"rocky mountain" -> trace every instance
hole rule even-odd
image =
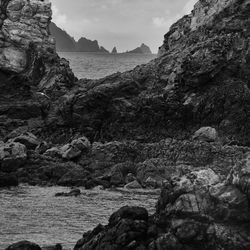
[[[250,88],[250,0],[201,0],[197,2],[193,11],[173,24],[165,36],[157,59],[124,73],[117,73],[98,80],[76,79],[65,61],[56,56],[54,40],[49,36],[48,27],[51,16],[50,3],[38,0],[0,1],[1,14],[0,65],[0,186],[16,185],[20,183],[94,187],[98,185],[105,187],[130,187],[162,188],[155,215],[149,215],[145,208],[123,207],[111,216],[106,226],[99,225],[92,231],[86,232],[76,244],[74,250],[86,250],[109,249],[113,250],[138,249],[155,250],[176,249],[250,249],[250,243],[250,169]],[[22,242],[7,248],[14,250],[33,245],[27,242]]]
[[[55,39],[56,41],[56,50],[59,51],[71,52],[76,51],[76,42],[73,37],[72,37],[65,31],[56,26],[56,24],[52,22],[51,22],[49,27],[51,34]]]
[[[99,46],[98,41],[95,40],[93,41],[83,37],[76,41],[65,31],[56,26],[57,25],[52,22],[51,22],[49,27],[51,34],[55,39],[56,43],[56,50],[58,51],[71,52],[96,52],[109,53],[109,51],[104,48],[105,47]]]
[[[143,54],[152,54],[152,53],[149,47],[143,43],[142,44],[141,46],[136,48],[136,49],[126,52],[127,53]]]

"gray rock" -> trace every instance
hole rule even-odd
[[[16,243],[15,243],[6,248],[5,250],[42,250],[37,244],[27,241],[21,241]]]
[[[137,180],[135,180],[125,185],[124,188],[129,189],[141,189],[142,187]]]
[[[213,142],[217,140],[218,139],[218,135],[216,129],[215,129],[211,127],[203,127],[201,128],[197,131],[195,133],[193,137],[193,139],[201,140],[202,141]]]
[[[13,172],[26,162],[27,156],[26,149],[25,145],[22,144],[17,142],[8,142],[6,143],[1,143],[0,146],[0,158],[1,168],[0,166],[1,171],[6,172]]]

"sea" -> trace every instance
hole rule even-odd
[[[103,190],[97,189],[89,190],[81,189],[82,194],[78,197],[54,197],[57,192],[69,192],[71,189],[64,187],[43,187],[22,185],[18,187],[8,189],[0,188],[0,250],[4,249],[11,244],[23,240],[29,240],[43,246],[55,245],[60,242],[65,250],[73,248],[77,241],[81,238],[83,233],[92,229],[100,223],[106,224],[111,214],[121,207],[126,205],[141,206],[147,208],[150,213],[154,213],[157,199],[160,193],[142,190],[137,192],[125,190]],[[65,52],[58,55],[69,60],[71,68],[78,78],[89,78],[94,79],[101,78],[113,73],[126,71],[134,68],[135,66],[146,63],[155,58],[155,55],[119,54],[77,53],[71,53]]]
[[[65,58],[70,62],[70,66],[75,74],[79,79],[82,78],[95,79],[102,78],[108,75],[118,72],[123,72],[132,69],[138,65],[144,64],[157,57],[155,54],[150,55],[138,54],[131,54],[127,53],[117,54],[93,53],[77,52],[57,52],[61,57]]]
[[[23,240],[28,240],[36,243],[42,246],[50,246],[58,243],[62,244],[64,250],[72,249],[78,240],[81,239],[83,233],[93,229],[100,223],[104,225],[108,223],[109,216],[121,207],[126,205],[137,206],[142,206],[148,209],[149,213],[154,213],[156,201],[160,191],[155,191],[137,190],[139,191],[119,190],[105,190],[97,189],[89,190],[81,189],[81,195],[77,197],[56,197],[55,194],[59,192],[69,192],[71,188],[56,186],[50,187],[27,186],[23,185],[9,189],[0,189],[0,249],[2,250],[11,244]]]

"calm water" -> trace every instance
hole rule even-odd
[[[0,189],[0,249],[3,249],[12,243],[22,240],[29,240],[37,243],[42,246],[58,243],[62,243],[65,249],[72,249],[75,244],[85,231],[92,229],[99,223],[105,224],[112,213],[124,205],[134,205],[147,207],[149,212],[153,213],[158,194],[140,194],[98,190],[86,190],[82,189],[82,195],[78,197],[55,197],[55,193],[60,192],[67,192],[71,189],[62,187],[39,187],[21,186],[10,190]]]
[[[95,79],[104,77],[113,73],[120,72],[124,72],[124,71],[133,69],[135,66],[146,63],[155,58],[156,58],[156,55],[151,55],[129,54],[109,54],[95,53],[73,52],[60,52],[59,55],[65,58],[70,61],[70,66],[75,74],[79,78],[86,78]]]

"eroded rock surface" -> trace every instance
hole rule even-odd
[[[34,0],[4,0],[0,2],[0,84],[1,88],[0,99],[0,116],[5,121],[0,124],[1,131],[0,137],[4,137],[8,131],[22,125],[28,125],[30,119],[33,118],[45,119],[50,109],[53,109],[53,103],[73,86],[75,78],[66,60],[59,58],[55,51],[55,43],[49,32],[49,25],[52,13],[50,1]],[[39,92],[45,93],[49,100],[44,101],[38,99]],[[41,126],[45,125],[41,122]]]
[[[164,43],[161,48],[161,56],[148,64],[140,66],[129,72],[115,74],[99,80],[80,80],[76,88],[65,96],[60,108],[60,120],[66,126],[72,125],[85,134],[92,140],[111,140],[132,139],[143,141],[156,141],[168,137],[183,139],[190,138],[195,131],[204,126],[214,127],[225,141],[237,141],[248,146],[249,130],[249,102],[250,98],[249,83],[250,74],[249,67],[249,19],[250,5],[249,1],[221,1],[199,1],[192,14],[184,17],[171,26],[170,30],[165,36]]]

